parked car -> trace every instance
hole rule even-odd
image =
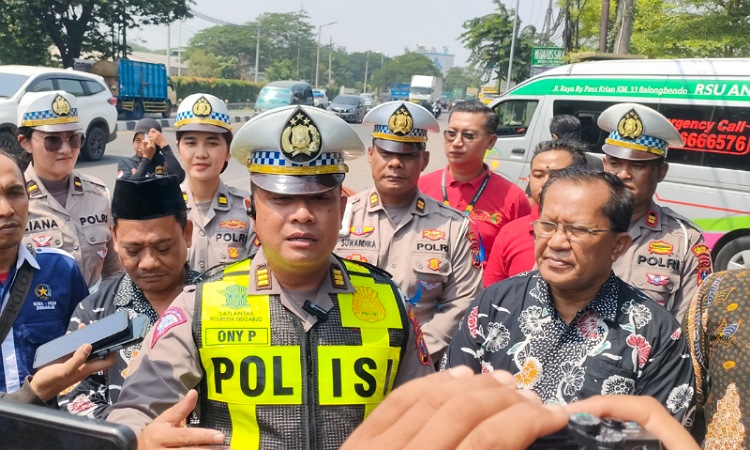
[[[20,156],[24,168],[30,160],[17,142],[17,107],[23,95],[29,92],[38,92],[56,90],[64,90],[76,97],[79,117],[86,138],[80,154],[84,159],[92,161],[100,160],[104,155],[106,144],[114,140],[117,134],[116,129],[117,118],[116,101],[101,76],[77,71],[41,67],[14,65],[0,66],[0,146]]]
[[[287,81],[277,81],[271,82],[264,86],[259,93],[254,107],[255,115],[278,107],[292,105],[304,105],[313,106],[314,102],[314,98],[311,85],[303,81]]]
[[[375,106],[375,99],[372,94],[368,93],[361,93],[360,96],[363,100],[366,108],[368,110]]]
[[[314,106],[324,109],[328,108],[329,102],[328,98],[325,90],[313,89],[313,98]]]
[[[342,94],[335,97],[333,101],[329,104],[328,110],[332,112],[341,118],[348,122],[357,123],[361,123],[367,111],[363,100],[359,95],[346,94]]]

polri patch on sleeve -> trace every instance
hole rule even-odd
[[[178,307],[170,307],[165,311],[156,325],[151,344],[151,348],[153,348],[159,339],[171,329],[188,321],[183,310]]]

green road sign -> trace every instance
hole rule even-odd
[[[542,66],[553,67],[563,65],[563,48],[557,47],[534,47],[532,50],[532,57],[531,66]]]

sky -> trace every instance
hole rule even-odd
[[[240,24],[252,21],[264,12],[284,13],[304,9],[310,18],[309,23],[315,27],[333,22],[338,23],[321,27],[321,41],[327,43],[331,37],[335,46],[344,46],[349,53],[369,51],[381,52],[390,57],[402,55],[406,46],[413,52],[419,44],[442,53],[445,46],[449,54],[455,54],[454,65],[465,66],[470,54],[459,41],[459,36],[465,31],[462,26],[466,20],[494,12],[494,3],[490,0],[267,0],[262,2],[255,0],[195,0],[192,9],[206,16],[226,22]],[[151,49],[166,49],[169,35],[171,48],[188,44],[190,38],[200,30],[216,25],[206,20],[193,18],[185,21],[174,23],[171,27],[161,26],[147,26],[140,30],[129,31],[129,39]],[[521,0],[519,4],[519,22],[523,25],[533,24],[540,31],[549,0]],[[508,9],[513,9],[515,0],[502,0]]]

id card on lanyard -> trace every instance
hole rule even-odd
[[[463,215],[470,218],[470,215],[479,199],[488,185],[491,176],[489,171],[488,171],[470,202],[467,205],[463,213]],[[448,197],[446,181],[447,181],[447,169],[444,169],[442,174],[441,189],[444,204],[450,206],[450,203]],[[486,254],[482,239],[477,228],[476,232],[477,234],[477,241],[479,248],[479,256],[481,264],[486,262]]]

